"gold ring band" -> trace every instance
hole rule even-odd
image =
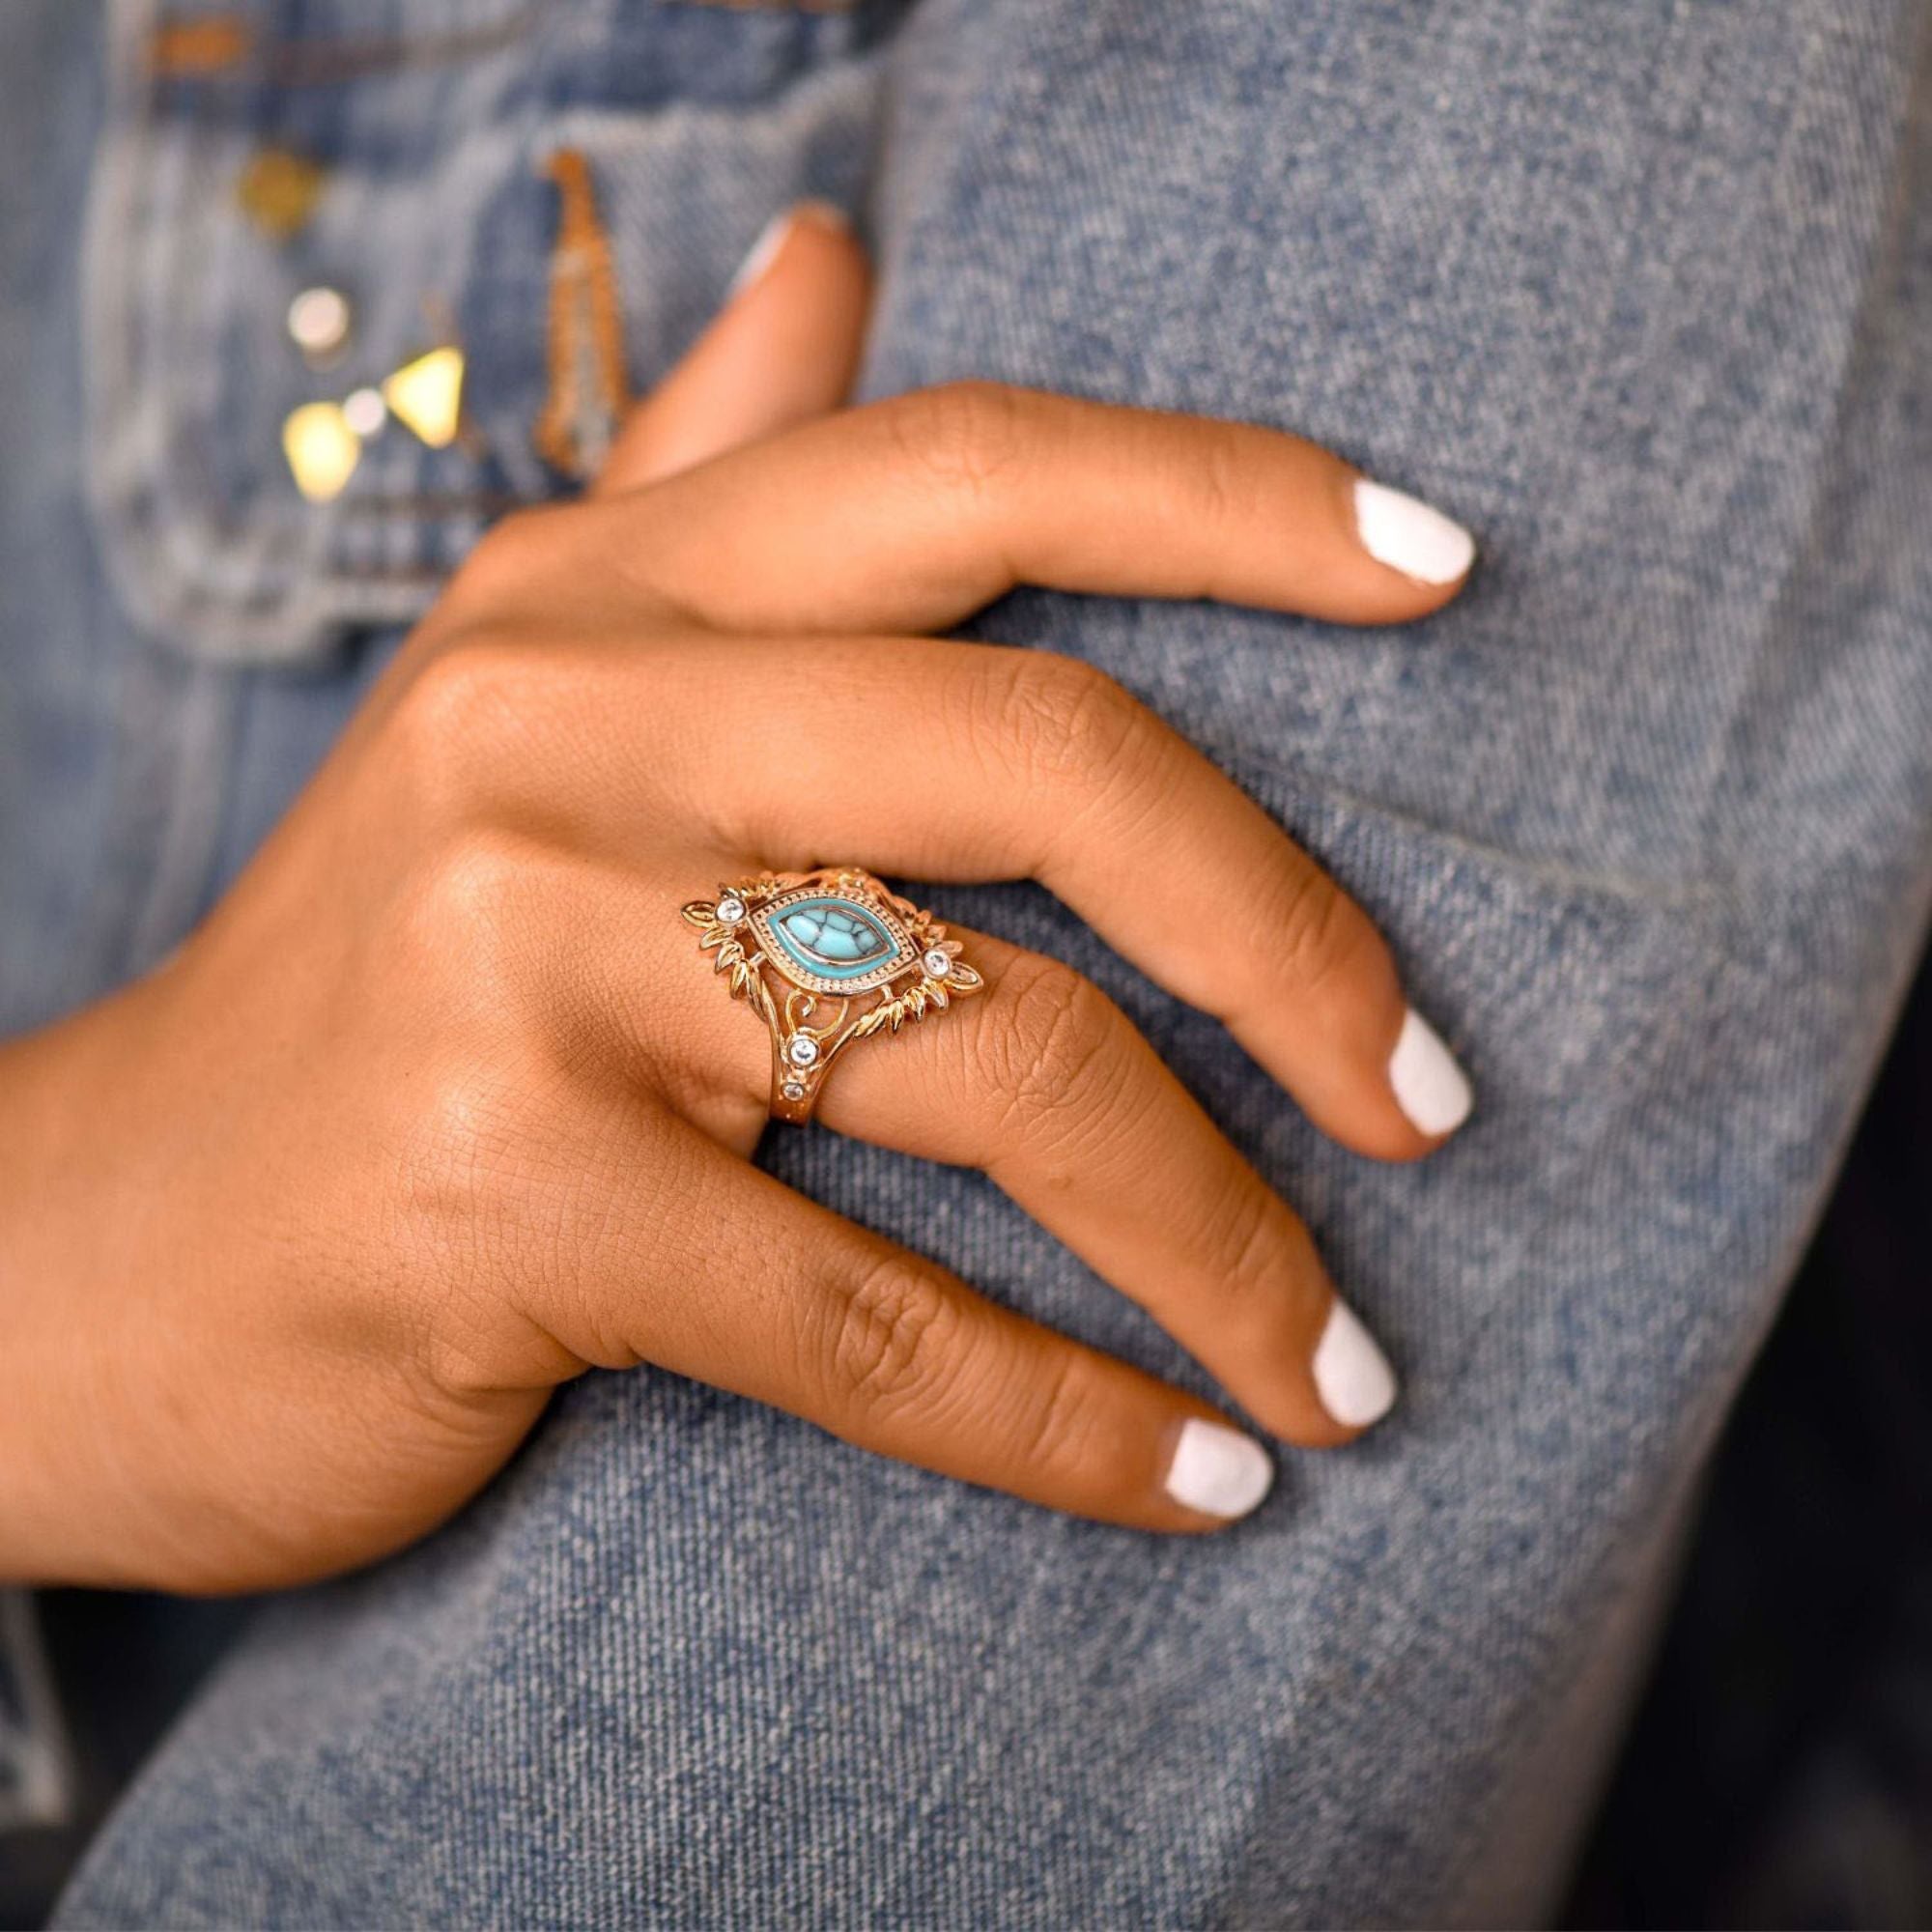
[[[687,902],[680,916],[699,932],[698,948],[714,952],[713,971],[726,975],[729,995],[746,1000],[767,1023],[772,1047],[771,1115],[797,1125],[812,1116],[831,1063],[851,1042],[899,1028],[981,988],[984,980],[932,918],[861,868],[845,867],[784,875],[770,874],[721,886],[716,900]],[[833,1002],[838,1008],[828,1021],[820,1009]]]

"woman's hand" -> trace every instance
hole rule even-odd
[[[1207,1530],[1261,1500],[1269,1460],[1198,1400],[992,1304],[943,1269],[794,1195],[747,1162],[766,1119],[767,1035],[715,981],[678,907],[743,874],[845,861],[928,881],[1038,878],[1151,978],[1222,1019],[1329,1134],[1378,1158],[1422,1155],[1467,1107],[1454,1064],[1406,1009],[1392,959],[1364,915],[1232,783],[1119,687],[1073,658],[930,639],[1018,582],[1097,593],[1213,598],[1377,624],[1416,617],[1453,595],[1468,557],[1452,528],[1287,435],[970,384],[838,413],[864,323],[866,267],[847,237],[808,215],[628,432],[590,501],[511,518],[486,539],[223,904],[162,971],[0,1056],[0,1575],[220,1590],[286,1583],[363,1562],[418,1537],[484,1485],[532,1425],[553,1387],[588,1368],[653,1364],[790,1408],[857,1444],[1070,1511],[1160,1531]],[[1331,1290],[1300,1222],[1236,1153],[1113,1003],[1070,969],[985,936],[963,936],[986,993],[839,1061],[820,1113],[838,1131],[986,1172],[1038,1221],[1170,1329],[1265,1428],[1298,1444],[1344,1443],[1393,1399],[1386,1364]]]

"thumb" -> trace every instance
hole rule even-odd
[[[871,279],[866,256],[841,213],[827,203],[804,202],[779,215],[753,247],[717,318],[654,392],[630,412],[593,490],[606,496],[639,488],[837,408],[846,399],[858,364],[871,298]]]

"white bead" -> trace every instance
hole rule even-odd
[[[357,436],[367,439],[375,436],[383,429],[387,417],[387,408],[380,392],[372,387],[363,387],[355,390],[343,400],[342,409],[344,420]]]
[[[348,300],[338,290],[319,286],[302,291],[292,300],[286,320],[290,336],[307,358],[325,364],[338,355],[347,343],[352,328],[352,312]]]

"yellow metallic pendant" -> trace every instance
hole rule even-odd
[[[282,432],[283,448],[298,488],[307,500],[320,503],[333,500],[346,486],[359,460],[362,439],[350,424],[341,404],[319,402],[298,408],[286,418]]]
[[[430,448],[443,448],[455,440],[460,424],[465,357],[460,348],[445,346],[431,351],[402,366],[381,384],[381,393],[390,412]]]
[[[266,148],[257,152],[242,169],[236,183],[236,198],[242,212],[257,229],[275,242],[288,242],[307,226],[326,180],[320,165],[287,149]]]

